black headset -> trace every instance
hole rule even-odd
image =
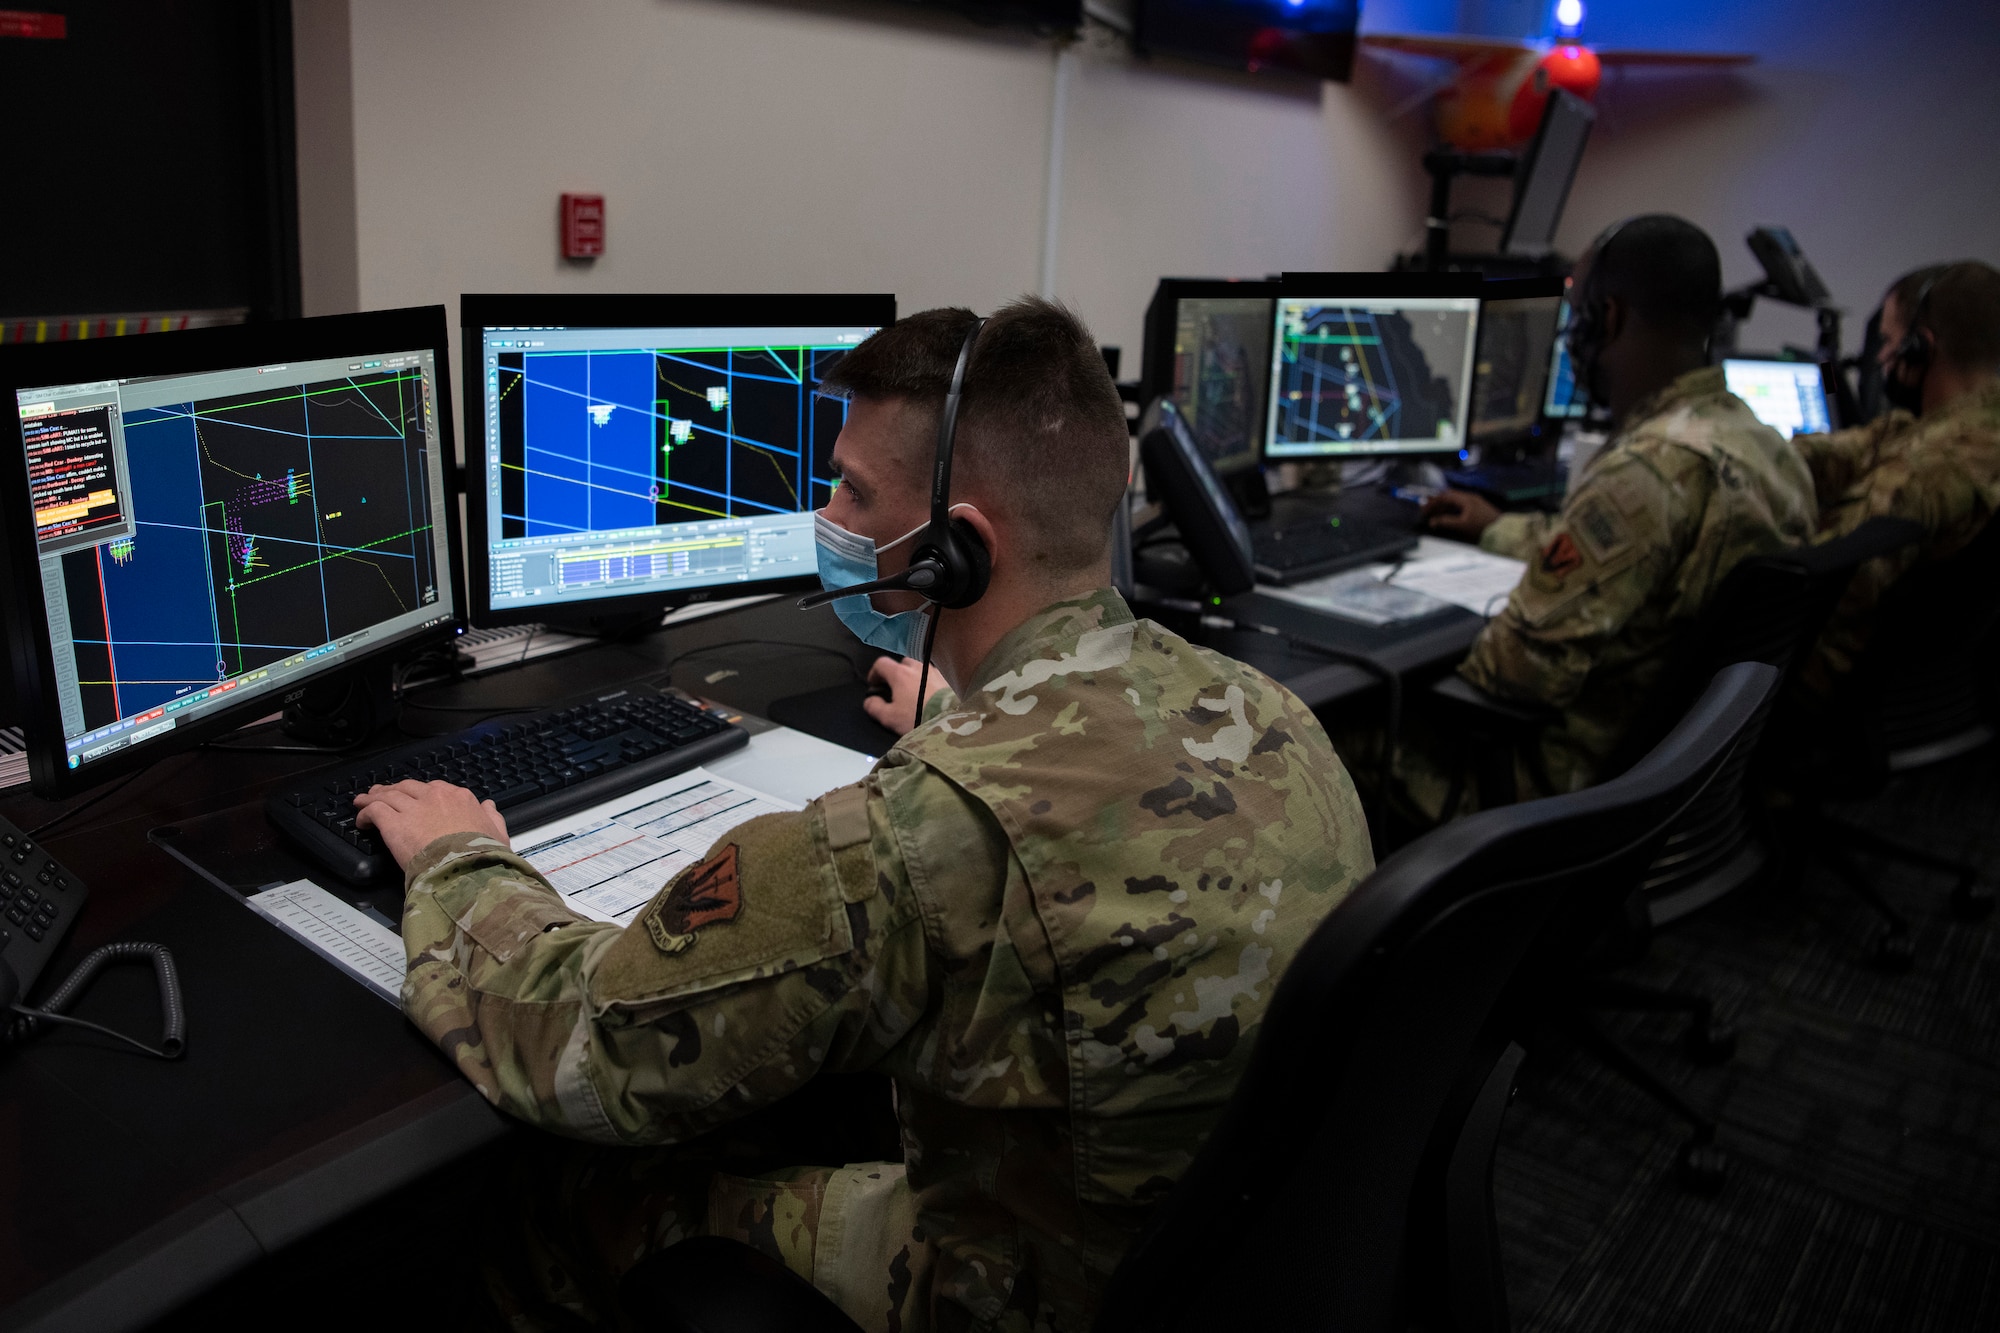
[[[1576,349],[1579,344],[1587,345],[1601,333],[1603,298],[1587,303],[1582,300],[1584,293],[1579,290],[1576,301],[1571,302],[1571,316],[1565,335],[1572,360],[1576,360]],[[1592,243],[1593,260],[1590,278],[1594,280],[1612,241],[1632,219],[1628,217],[1614,223],[1602,232]]]
[[[919,533],[907,568],[897,574],[856,585],[813,593],[801,599],[798,607],[805,609],[850,596],[900,590],[914,591],[941,608],[961,609],[977,602],[987,590],[991,573],[990,554],[975,529],[966,520],[951,517],[949,497],[956,424],[972,351],[986,320],[975,317],[959,352],[941,416],[934,460],[930,520]]]
[[[1947,266],[1927,279],[1919,290],[1910,313],[1908,326],[1891,357],[1896,366],[1920,378],[1928,369],[1933,354],[1932,343],[1922,336],[1924,329],[1923,321],[1933,289],[1956,266]]]

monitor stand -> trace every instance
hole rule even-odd
[[[539,621],[549,630],[572,635],[597,638],[612,641],[636,639],[661,627],[666,608],[658,605],[647,610],[609,615],[556,612]]]
[[[396,707],[392,686],[394,661],[382,660],[331,673],[304,686],[295,698],[286,699],[281,726],[284,735],[304,743],[334,750],[360,744],[394,718]]]

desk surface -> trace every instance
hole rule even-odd
[[[93,891],[51,978],[65,974],[86,951],[110,940],[150,939],[169,945],[180,964],[188,1010],[188,1054],[177,1063],[153,1062],[83,1035],[57,1034],[0,1056],[0,1117],[18,1148],[14,1169],[0,1174],[0,1328],[109,1330],[139,1326],[279,1247],[509,1131],[402,1015],[255,915],[239,898],[166,851],[179,837],[226,836],[270,859],[268,868],[245,865],[249,885],[311,871],[274,837],[259,808],[264,791],[326,758],[206,750],[164,759],[115,796],[42,839]],[[851,639],[827,609],[801,614],[785,599],[686,624],[635,642],[606,644],[420,694],[402,715],[409,731],[444,734],[479,720],[480,710],[535,706],[650,677],[758,716],[780,701],[853,680],[846,707],[859,712],[859,682],[874,652]],[[1242,652],[1311,698],[1341,698],[1375,686],[1366,673],[1283,650],[1282,642],[1252,635]],[[142,1033],[158,1023],[149,971],[113,969],[76,1009],[82,1016]],[[1419,635],[1337,626],[1402,670],[1444,665],[1471,641],[1463,625],[1421,626]],[[17,790],[0,807],[20,827],[34,827],[63,809]],[[1248,617],[1280,624],[1288,604],[1275,601]],[[855,737],[853,718],[839,717],[827,731]],[[394,920],[401,888],[380,905]],[[1305,637],[1328,632],[1323,617]]]

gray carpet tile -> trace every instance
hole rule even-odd
[[[1545,1040],[1530,1054],[1496,1165],[1496,1194],[1514,1323],[1518,1330],[2000,1330],[2000,922],[1960,923],[1948,911],[1948,878],[1862,856],[1857,858],[1891,902],[1910,918],[1918,965],[1905,976],[1882,974],[1865,960],[1875,918],[1823,867],[1773,876],[1658,935],[1647,958],[1623,975],[1707,994],[1740,1031],[1736,1057],[1714,1068],[1696,1068],[1677,1045],[1683,1021],[1670,1015],[1606,1016],[1604,1027],[1721,1123],[1720,1142],[1731,1158],[1727,1187],[1713,1200],[1683,1190],[1673,1170],[1687,1131],[1661,1108],[1573,1049]],[[1897,779],[1880,798],[1843,807],[1842,814],[1879,831],[1979,865],[1988,884],[2000,884],[2000,764],[1991,750]]]

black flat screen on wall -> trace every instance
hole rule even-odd
[[[39,23],[48,36],[0,36],[0,88],[6,88],[8,206],[0,210],[0,317],[245,308],[253,319],[297,314],[297,271],[290,8],[265,0],[41,0],[32,7],[62,21]]]
[[[953,10],[981,24],[1022,26],[1045,33],[1074,31],[1082,22],[1082,0],[907,0],[928,8]]]
[[[1206,63],[1255,72],[1282,70],[1344,82],[1351,74],[1361,0],[1138,0],[1135,44],[1142,53],[1174,55]]]

